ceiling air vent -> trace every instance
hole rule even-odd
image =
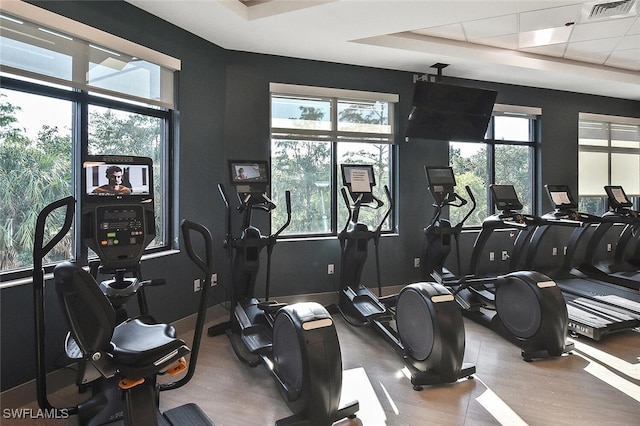
[[[616,1],[602,2],[593,5],[587,19],[598,19],[616,17],[627,15],[635,15],[635,10],[634,5],[637,0],[620,0]]]

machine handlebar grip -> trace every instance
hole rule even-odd
[[[213,260],[212,237],[210,231],[202,225],[185,219],[181,220],[181,228],[185,242],[185,248],[188,255],[191,260],[206,274],[207,278],[211,276],[213,269]],[[191,236],[191,231],[199,233],[203,238],[205,245],[204,259],[194,251]]]

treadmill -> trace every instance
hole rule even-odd
[[[629,263],[627,259],[627,248],[632,240],[636,238],[640,225],[640,212],[633,210],[633,204],[621,186],[605,186],[610,210],[603,215],[589,242],[585,260],[578,268],[580,272],[590,277],[607,281],[638,291],[640,287],[640,267],[637,261],[637,251],[640,246],[636,241],[636,247]],[[603,239],[614,225],[626,225],[621,233],[616,246],[613,261],[597,261],[596,252]]]
[[[552,278],[563,292],[567,305],[569,317],[569,328],[574,332],[598,341],[612,333],[633,329],[640,326],[640,292],[614,284],[610,280],[591,278],[573,266],[578,245],[591,226],[602,222],[602,217],[577,211],[577,206],[567,185],[546,185],[547,192],[555,210],[542,216],[546,223],[537,227],[528,240],[527,252],[534,255],[526,256],[525,268],[538,270]],[[565,225],[571,222],[575,223],[576,228],[568,241],[564,263],[560,268],[546,268],[556,270],[543,270],[534,267],[534,260],[544,236],[550,228],[558,225]]]

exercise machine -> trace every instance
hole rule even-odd
[[[271,255],[278,236],[289,225],[291,218],[290,192],[286,192],[287,221],[274,233],[264,237],[258,228],[252,224],[253,211],[271,212],[277,207],[266,194],[269,183],[269,166],[267,161],[243,161],[229,160],[230,179],[238,195],[239,205],[236,210],[242,214],[241,233],[235,238],[232,232],[231,206],[223,185],[217,185],[226,208],[227,230],[225,245],[232,270],[231,310],[229,321],[209,327],[208,334],[214,336],[226,333],[238,358],[252,367],[261,364],[265,365],[277,383],[280,392],[293,414],[276,422],[278,426],[305,424],[316,426],[325,426],[347,417],[354,417],[359,408],[358,401],[353,401],[340,406],[342,386],[342,368],[341,353],[336,329],[329,312],[320,304],[313,302],[296,303],[288,305],[269,299]],[[262,301],[255,297],[255,287],[260,265],[260,254],[265,247],[267,252],[266,289],[266,300]]]
[[[585,259],[577,268],[588,277],[605,280],[635,290],[640,290],[640,267],[637,262],[640,245],[637,240],[638,232],[640,225],[640,212],[633,210],[633,203],[627,196],[622,186],[604,186],[605,191],[608,197],[609,210],[602,216],[589,240]],[[625,225],[619,236],[615,249],[613,259],[600,261],[597,260],[597,250],[604,238],[609,233],[611,229],[620,225]],[[633,254],[628,258],[627,249],[633,239],[636,239],[636,247],[632,250]]]
[[[366,207],[370,211],[379,211],[386,204],[372,193],[376,184],[373,165],[341,164],[343,184],[342,195],[350,214],[344,228],[338,235],[341,247],[341,259],[339,308],[345,319],[353,325],[368,325],[381,333],[403,358],[411,374],[411,382],[415,390],[421,390],[422,386],[456,382],[459,378],[470,377],[475,373],[475,365],[463,363],[465,344],[464,323],[453,296],[444,286],[434,283],[421,282],[407,285],[398,294],[383,297],[380,277],[379,244],[381,229],[393,207],[392,199],[388,188],[384,187],[388,202],[386,209],[374,230],[360,220],[361,209]],[[368,254],[369,241],[374,241],[378,290],[377,296],[361,282],[362,273]]]
[[[81,364],[88,365],[99,375],[93,378],[86,368],[83,384],[91,389],[91,396],[76,406],[65,408],[54,407],[48,400],[46,376],[46,334],[43,259],[68,232],[73,221],[75,201],[71,196],[46,206],[37,218],[34,245],[34,274],[33,278],[36,339],[37,397],[39,406],[52,417],[63,418],[76,414],[80,425],[122,424],[127,425],[214,425],[197,405],[191,403],[160,413],[158,405],[160,391],[176,389],[186,384],[194,374],[202,334],[207,298],[206,289],[201,294],[196,328],[191,348],[177,336],[174,328],[167,324],[153,323],[146,317],[129,319],[119,322],[116,310],[91,274],[78,264],[68,261],[59,263],[54,269],[55,290],[65,320],[70,329],[67,347],[71,359],[79,359]],[[143,251],[155,234],[153,219],[153,205],[152,164],[149,158],[100,156],[91,158],[83,164],[87,175],[95,168],[117,164],[127,166],[138,174],[134,189],[125,195],[119,194],[98,195],[88,191],[84,194],[83,215],[89,222],[82,225],[84,239],[106,265],[123,267],[140,262]],[[47,222],[54,223],[59,209],[64,209],[64,221],[59,231],[45,244]],[[157,376],[185,374],[176,381],[158,384]],[[187,251],[193,253],[190,236],[185,236]],[[84,175],[83,180],[89,189],[92,185],[90,178]],[[207,249],[207,267],[211,266],[211,250]],[[187,223],[183,223],[183,231],[193,228]],[[189,367],[185,357],[190,354]]]
[[[571,332],[598,340],[612,333],[632,329],[640,326],[640,294],[636,291],[617,285],[606,277],[598,278],[590,277],[575,267],[577,254],[588,230],[593,225],[598,225],[610,219],[577,211],[578,205],[567,185],[545,185],[546,191],[555,210],[542,216],[548,221],[534,229],[527,247],[532,256],[518,256],[525,261],[524,267],[535,267],[552,277],[562,291],[568,306]],[[544,237],[561,220],[568,220],[582,223],[571,233],[566,246],[566,254],[561,266],[543,268],[535,264],[535,253],[539,253]]]
[[[444,208],[459,207],[469,204],[467,200],[455,192],[456,182],[452,167],[425,167],[429,189],[435,201],[435,211],[433,219],[424,230],[425,237],[421,259],[426,268],[423,273],[430,275],[439,282],[450,287],[465,316],[491,328],[521,348],[521,356],[526,361],[543,358],[560,356],[572,350],[573,346],[567,343],[568,321],[567,309],[561,293],[553,280],[539,272],[527,270],[513,272],[501,275],[481,275],[479,269],[481,256],[493,232],[499,229],[523,230],[535,223],[536,217],[518,212],[523,208],[511,185],[491,185],[491,190],[498,213],[490,216],[483,221],[481,230],[474,242],[469,268],[469,275],[456,275],[444,267],[444,263],[450,252],[452,237],[456,244],[457,267],[460,271],[460,258],[459,237],[464,223],[476,208],[476,202],[470,187],[465,188],[472,203],[471,208],[460,222],[453,227],[449,221],[441,217]]]

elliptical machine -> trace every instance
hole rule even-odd
[[[269,213],[277,207],[266,194],[269,181],[267,161],[233,161],[229,162],[230,178],[237,192],[240,204],[236,210],[243,215],[240,237],[233,237],[231,222],[231,208],[223,185],[219,183],[218,188],[226,207],[227,217],[227,233],[225,246],[232,269],[231,313],[229,321],[210,327],[208,331],[209,337],[226,333],[238,358],[252,367],[261,363],[265,365],[277,383],[280,392],[293,413],[292,416],[276,421],[277,426],[305,424],[316,426],[326,426],[346,417],[354,417],[359,408],[357,400],[341,406],[340,399],[342,388],[342,368],[341,353],[336,329],[329,312],[320,304],[313,302],[299,303],[288,305],[269,300],[271,253],[279,235],[289,225],[291,218],[290,193],[286,191],[287,221],[273,235],[263,236],[258,228],[252,225],[252,213],[256,210]],[[255,296],[255,286],[260,264],[260,252],[267,247],[266,301],[260,301]]]
[[[37,396],[40,407],[53,417],[62,418],[76,414],[80,425],[122,424],[127,425],[214,425],[196,404],[188,404],[160,413],[158,407],[159,391],[176,389],[186,384],[194,374],[203,327],[207,298],[206,289],[201,294],[193,343],[190,349],[184,341],[176,337],[175,329],[167,324],[152,323],[148,317],[119,320],[116,310],[90,273],[77,264],[68,261],[58,264],[54,270],[55,287],[59,302],[70,330],[67,347],[71,359],[79,359],[80,364],[89,366],[99,375],[93,378],[85,368],[82,384],[92,389],[92,396],[76,406],[65,408],[54,407],[48,400],[46,374],[44,280],[42,260],[70,229],[73,218],[75,198],[68,197],[48,205],[38,216],[34,244],[34,303],[37,356]],[[84,164],[87,175],[93,168],[111,164],[125,164],[146,179],[145,183],[135,180],[135,190],[125,196],[113,194],[100,197],[90,191],[92,186],[89,177],[83,177],[87,190],[84,195],[84,214],[89,221],[83,223],[84,240],[93,239],[91,246],[102,260],[125,267],[131,264],[139,264],[144,249],[155,233],[153,218],[152,166],[149,158],[100,156]],[[65,220],[60,230],[44,245],[45,227],[49,216],[65,207]],[[157,376],[164,374],[176,375],[187,371],[181,379],[169,383],[157,384]],[[206,273],[210,274],[211,252],[208,248]],[[185,236],[187,252],[192,253],[190,238]],[[187,224],[183,224],[183,232],[192,228]],[[189,368],[185,357],[191,353]]]
[[[424,231],[425,235],[422,258],[426,273],[444,285],[451,287],[457,301],[466,316],[497,331],[501,335],[521,348],[521,356],[526,361],[542,358],[559,356],[573,349],[573,344],[567,344],[568,317],[566,305],[561,292],[553,280],[543,274],[533,271],[519,271],[497,276],[477,276],[480,257],[492,232],[497,229],[513,229],[520,230],[537,223],[536,218],[518,212],[522,207],[512,186],[492,185],[491,190],[497,207],[501,212],[483,220],[482,229],[474,243],[469,272],[467,276],[456,276],[444,267],[444,262],[451,250],[451,236],[455,240],[458,266],[460,270],[460,258],[458,240],[463,225],[476,207],[476,202],[469,186],[465,188],[472,203],[471,209],[459,223],[452,227],[450,221],[440,218],[444,207],[461,207],[467,204],[467,200],[455,193],[456,180],[451,167],[425,167],[429,189],[436,202],[434,218]]]
[[[353,325],[368,325],[380,332],[402,357],[411,373],[411,382],[415,390],[421,390],[423,385],[432,385],[455,382],[462,377],[472,378],[475,371],[475,365],[463,363],[465,344],[464,323],[450,290],[439,284],[423,282],[408,285],[395,295],[382,297],[379,255],[378,249],[382,226],[391,212],[393,205],[388,187],[384,187],[388,202],[388,207],[376,228],[372,230],[367,224],[359,221],[361,207],[377,210],[386,204],[372,193],[372,187],[376,185],[373,165],[341,164],[343,182],[342,195],[349,212],[345,226],[338,236],[341,248],[341,260],[339,308],[346,321]],[[378,295],[373,294],[360,280],[367,257],[369,240],[374,241],[378,287]]]

